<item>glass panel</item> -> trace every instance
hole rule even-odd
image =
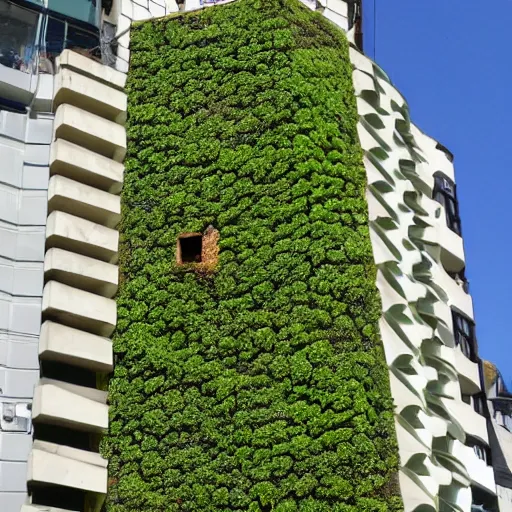
[[[99,26],[99,19],[101,0],[48,0],[48,7],[49,9],[64,15],[93,25],[97,27]]]
[[[448,197],[447,204],[447,208],[451,215],[453,215],[455,218],[456,216],[457,211],[456,209],[455,202],[453,199],[449,198]]]
[[[35,12],[12,5],[3,0],[0,0],[0,64],[7,67],[31,73],[34,60],[37,29],[39,14]]]
[[[445,204],[445,197],[443,193],[439,191],[436,191],[434,195],[434,200],[444,206]]]
[[[53,73],[55,68],[55,58],[61,53],[64,48],[65,28],[65,22],[54,18],[49,17],[48,21],[45,45],[46,45],[46,52],[41,52],[40,67],[40,72]]]
[[[484,415],[484,405],[482,397],[478,396],[473,398],[474,402],[474,411],[481,415]]]
[[[99,37],[95,35],[80,29],[68,24],[68,29],[66,41],[66,48],[73,49],[82,49],[91,50],[99,46]]]
[[[454,196],[454,192],[453,187],[449,181],[445,179],[443,179],[443,188],[446,193],[451,196]]]
[[[471,358],[471,346],[467,339],[463,337],[462,336],[460,345],[463,353],[466,357]]]

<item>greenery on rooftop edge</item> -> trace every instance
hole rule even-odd
[[[119,322],[114,344],[117,362],[110,386],[111,428],[103,449],[110,460],[109,512],[172,511],[380,512],[402,510],[396,482],[398,459],[387,370],[378,331],[380,311],[368,226],[365,173],[356,129],[357,113],[345,35],[294,0],[241,0],[236,3],[135,25],[131,35],[131,64],[127,88],[129,96],[128,146],[121,227],[121,284],[118,300]],[[176,240],[181,232],[202,232],[211,225],[220,232],[219,265],[211,273],[176,264]]]

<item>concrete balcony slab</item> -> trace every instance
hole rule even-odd
[[[100,372],[110,372],[113,368],[113,362],[112,343],[109,339],[91,334],[50,321],[47,321],[42,324],[39,346],[39,357],[43,360],[49,360],[62,362]]]
[[[111,159],[98,154],[63,139],[57,139],[52,145],[50,159],[50,175],[60,175],[74,180],[117,195],[121,190],[123,179],[124,168],[122,164]]]
[[[115,262],[117,258],[119,237],[119,233],[115,230],[64,212],[54,211],[49,216],[47,220],[46,235],[46,249],[54,247],[59,248],[84,255],[93,258],[108,262]]]
[[[101,82],[106,83],[118,89],[123,89],[126,82],[126,74],[119,72],[112,68],[70,50],[64,50],[57,60],[57,69],[66,68],[80,73]]]
[[[54,379],[46,378],[39,378],[38,385],[45,385],[49,384],[69,391],[78,395],[97,402],[103,404],[107,404],[107,392],[95,388],[91,388],[70,383]]]
[[[84,219],[109,227],[114,227],[119,223],[121,215],[121,208],[120,197],[59,175],[51,176],[48,189],[48,213],[55,211],[63,211]]]
[[[127,101],[127,95],[119,90],[67,68],[61,68],[55,77],[53,106],[55,110],[62,104],[70,104],[89,112],[109,120],[123,125],[126,119]]]
[[[112,264],[57,248],[50,248],[45,255],[44,269],[44,273],[46,281],[54,280],[70,286],[106,297],[110,298],[114,296],[118,287],[118,267]]]
[[[28,462],[27,478],[28,482],[69,487],[102,494],[107,492],[107,462],[98,454],[61,445],[35,440]]]
[[[108,406],[86,398],[63,388],[49,384],[45,384],[36,386],[34,394],[32,418],[34,423],[43,423],[61,426],[83,431],[94,432],[104,432],[108,427]]]
[[[122,162],[126,153],[126,132],[124,127],[114,122],[108,120],[69,104],[63,104],[57,107],[54,124],[54,139],[61,138],[119,162]]]
[[[54,281],[50,281],[45,286],[43,293],[42,307],[43,317],[54,320],[71,327],[102,336],[109,336],[115,328],[117,316],[115,301]]]

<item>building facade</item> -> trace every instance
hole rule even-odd
[[[241,208],[251,202],[236,187],[247,186],[241,174],[236,185],[229,181],[232,169],[206,176],[194,202],[168,205],[158,173],[174,172],[169,197],[192,194],[179,172],[201,172],[196,158],[213,158],[220,150],[191,141],[186,164],[172,160],[177,147],[163,152],[150,125],[173,125],[169,112],[184,119],[206,105],[196,91],[197,79],[181,72],[200,69],[200,57],[188,59],[186,48],[233,44],[221,34],[243,34],[244,27],[223,26],[217,17],[201,18],[203,11],[233,9],[247,0],[73,0],[0,0],[0,191],[5,200],[0,202],[0,509],[6,512],[132,510],[297,510],[314,497],[310,510],[339,510],[396,510],[423,512],[512,510],[508,392],[495,368],[479,359],[472,300],[465,276],[465,261],[452,154],[411,122],[406,102],[381,68],[362,53],[362,2],[335,0],[300,0],[308,9],[291,0],[306,53],[296,56],[283,40],[272,43],[306,69],[308,51],[318,51],[316,71],[303,72],[302,95],[318,100],[309,89],[336,72],[328,66],[335,33],[347,33],[351,81],[343,86],[358,118],[354,141],[330,148],[320,170],[303,174],[315,185],[308,199],[315,206],[291,216],[326,223],[337,207],[328,187],[349,198],[338,221],[359,233],[353,240],[333,226],[332,239],[320,238],[311,255],[313,268],[330,269],[332,281],[349,280],[341,306],[316,273],[308,281],[298,272],[292,300],[288,294],[288,274],[269,293],[263,280],[252,288],[254,341],[243,329],[237,335],[227,327],[241,320],[234,311],[206,315],[203,310],[217,296],[220,308],[245,309],[245,302],[227,289],[250,279],[239,270],[256,253],[257,243],[245,242],[243,215],[214,210],[222,196],[209,191],[220,178]],[[258,376],[284,354],[268,349],[279,345],[264,325],[264,312],[294,318],[287,306],[303,295],[302,281],[315,290],[316,309],[331,316],[300,332],[306,309],[287,328],[286,345],[307,335],[346,340],[355,335],[347,323],[365,320],[354,332],[370,344],[372,294],[355,286],[362,265],[377,287],[381,308],[378,326],[390,380],[376,388],[363,368],[340,385],[346,401],[359,404],[370,426],[349,424],[358,437],[344,438],[339,426],[318,415],[317,437],[327,440],[305,464],[310,468],[320,459],[354,446],[378,461],[364,478],[364,468],[356,475],[370,487],[339,479],[336,471],[310,477],[298,461],[302,452],[279,454],[279,468],[268,463],[267,444],[251,445],[271,434],[242,421],[239,432],[252,431],[238,457],[253,449],[258,465],[227,484],[188,488],[186,472],[201,475],[193,452],[211,445],[216,458],[230,451],[212,432],[221,428],[217,415],[205,418],[205,397],[229,392],[228,375],[237,374],[237,400],[228,413],[239,419],[251,408],[242,405],[244,381],[257,364],[224,362],[223,374],[201,383],[199,397],[183,394],[199,412],[190,412],[184,403],[165,421],[155,411],[173,407],[172,394],[194,385],[186,374],[212,375],[220,355],[197,370],[185,363],[173,389],[167,389],[160,376],[172,381],[175,362],[158,353],[165,364],[147,360],[155,345],[164,341],[178,354],[178,332],[189,344],[210,338],[211,346],[229,353],[228,343],[245,340],[236,357],[249,353],[248,344],[263,344]],[[179,81],[197,104],[147,107],[143,99],[163,93],[147,74],[159,75],[154,50],[164,61],[160,80]],[[282,399],[269,424],[293,431],[291,445],[307,438],[293,430],[308,421],[291,418],[289,388],[266,405],[269,410]],[[321,146],[332,127],[319,134],[304,116],[332,105],[331,91],[323,91],[320,100],[294,112],[308,138]],[[184,319],[179,326],[166,317],[162,334],[158,318],[138,332],[136,323],[171,305]],[[271,263],[301,251],[272,238],[280,252],[250,272],[285,272]],[[364,169],[366,206],[356,206],[358,179],[336,174],[336,166]],[[377,388],[394,400],[393,428],[388,428],[386,403],[383,399],[382,423],[375,417]],[[246,133],[230,134],[229,150],[248,145],[254,124],[244,118]],[[329,397],[295,399],[304,406],[305,419],[317,414],[316,403],[330,404]],[[192,436],[194,425],[182,419],[188,414],[214,429],[199,440]],[[187,298],[180,306],[171,294],[153,308],[146,307],[156,296],[174,290],[175,283]],[[314,366],[311,354],[304,360],[297,350],[289,354],[293,368]],[[234,276],[210,280],[218,259]],[[233,497],[234,482],[246,478],[247,498]],[[372,265],[355,246],[364,245],[367,233],[371,242]],[[146,216],[154,232],[136,229],[135,215]],[[180,29],[181,24],[205,34],[204,45]],[[167,467],[161,452],[168,451],[183,465]],[[159,267],[153,258],[171,255],[174,267]],[[287,201],[276,199],[277,206],[257,205],[281,213]],[[283,491],[292,479],[297,477],[292,498]],[[395,457],[399,463],[396,478],[387,475]],[[144,242],[152,239],[154,254],[143,254]],[[109,423],[109,402],[112,408],[110,442],[104,442]],[[182,138],[191,125],[184,123],[173,136]],[[260,463],[275,479],[256,475]],[[315,43],[323,26],[331,39]],[[199,352],[186,356],[192,361],[211,357]],[[328,365],[307,371],[314,376],[327,371]],[[154,170],[154,178],[143,175],[137,166]],[[323,118],[321,122],[344,125],[344,120]],[[216,328],[193,324],[199,317]],[[241,61],[250,38],[237,51]],[[262,60],[261,74],[274,68]],[[151,25],[151,19],[165,17],[161,25]],[[248,84],[241,80],[228,96]],[[214,108],[230,110],[223,99]],[[272,123],[290,126],[283,116]],[[205,88],[213,77],[204,70]],[[150,195],[142,186],[153,179]],[[278,388],[252,382],[248,387]],[[276,156],[272,169],[285,164]],[[110,339],[118,325],[114,350]],[[282,301],[274,312],[271,300]],[[255,238],[265,239],[266,227]],[[364,368],[363,357],[353,367]],[[329,23],[317,25],[320,15]],[[290,229],[275,224],[274,231]]]

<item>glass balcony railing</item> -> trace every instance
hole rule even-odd
[[[85,51],[90,57],[99,56],[99,33],[92,25],[98,22],[100,0],[30,0],[34,6],[34,10],[19,6],[10,0],[0,0],[0,66],[32,74],[38,73],[49,74],[55,74],[55,60],[65,48],[77,51]],[[55,13],[45,11],[40,8],[47,6],[53,8]]]
[[[29,73],[34,71],[33,67],[37,53],[36,48],[36,43],[40,13],[19,7],[9,2],[2,1],[0,4],[0,64],[6,67]]]

